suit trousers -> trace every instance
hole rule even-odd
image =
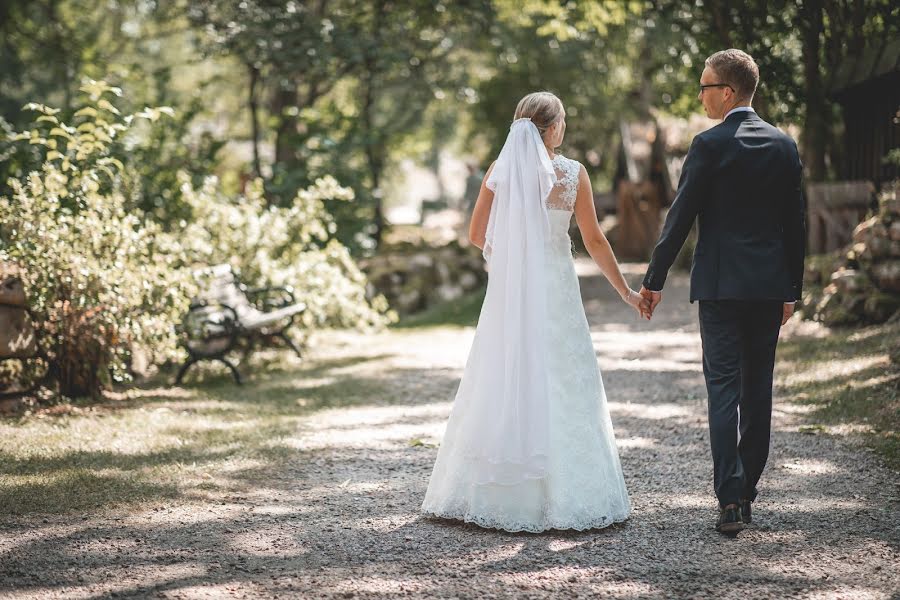
[[[708,413],[711,448],[714,466],[714,487],[720,506],[737,503],[742,499],[755,500],[757,493],[756,487],[767,461],[770,442],[774,361],[783,310],[783,302],[779,300],[700,300],[699,317],[703,354],[703,366],[708,395]]]

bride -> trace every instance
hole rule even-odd
[[[529,94],[519,102],[504,146],[485,176],[472,216],[469,238],[483,250],[489,273],[488,286],[471,349],[422,506],[425,515],[471,522],[483,527],[514,531],[601,528],[628,518],[630,507],[603,387],[581,298],[568,231],[573,212],[588,252],[625,302],[647,317],[649,306],[625,281],[609,243],[598,226],[589,178],[583,165],[555,152],[565,133],[565,112],[561,101],[548,91]]]

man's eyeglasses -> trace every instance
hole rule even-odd
[[[722,87],[726,87],[731,88],[734,92],[734,88],[730,84],[724,83],[714,83],[712,84],[700,84],[699,89],[700,87],[700,93],[703,93],[704,90],[708,88]]]

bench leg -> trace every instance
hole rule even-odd
[[[282,331],[277,334],[277,337],[281,338],[285,342],[288,347],[294,351],[298,358],[302,358],[303,357],[301,352],[297,345],[290,338],[286,333],[287,332]]]
[[[242,383],[241,377],[239,372],[234,364],[224,358],[220,358],[216,360],[218,360],[227,366],[230,370],[237,385],[241,385]]]
[[[192,357],[185,362],[179,370],[175,379],[175,385],[181,385],[184,376],[189,368],[199,360],[193,357]]]

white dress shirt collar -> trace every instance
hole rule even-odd
[[[732,114],[737,112],[746,111],[755,113],[755,110],[750,106],[739,106],[734,108],[727,113],[724,118],[726,118]]]

